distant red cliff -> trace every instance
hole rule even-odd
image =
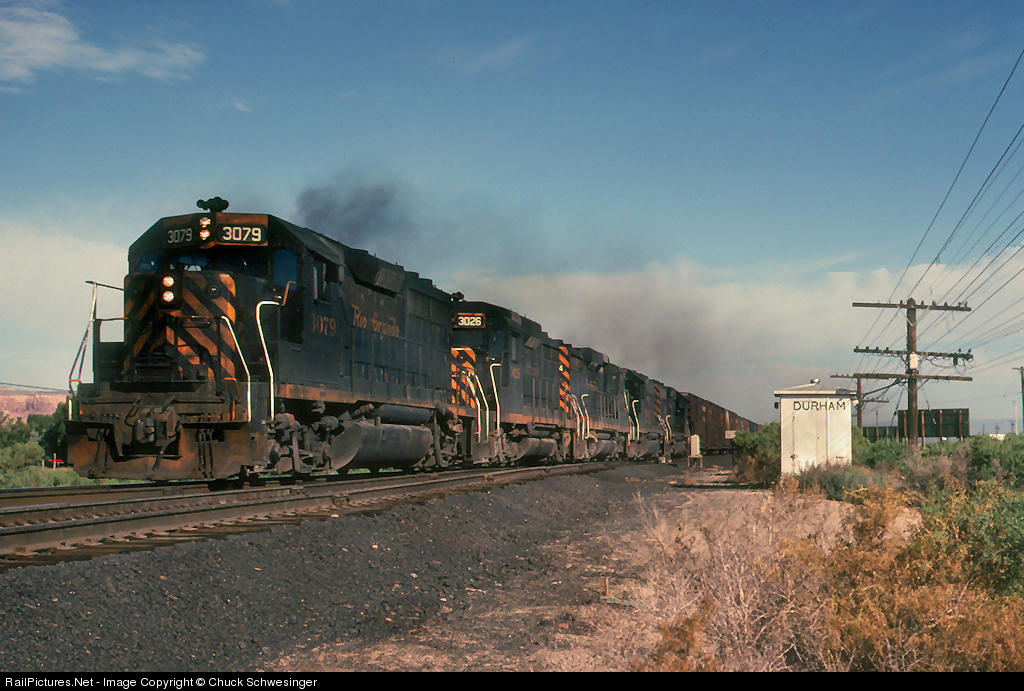
[[[50,415],[55,412],[57,405],[65,401],[67,394],[56,392],[40,392],[24,389],[0,388],[0,411],[5,413],[15,418],[27,419],[27,415]]]

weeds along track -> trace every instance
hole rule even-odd
[[[174,540],[193,539],[265,527],[267,519],[297,520],[366,511],[455,491],[465,491],[564,474],[593,472],[614,466],[616,462],[590,463],[543,467],[509,468],[487,468],[438,473],[330,481],[322,480],[290,484],[211,491],[203,484],[164,486],[119,486],[108,489],[92,487],[87,491],[50,490],[14,491],[9,497],[0,492],[0,568],[93,556],[98,550],[106,553]]]

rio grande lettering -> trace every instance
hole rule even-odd
[[[353,325],[359,328],[372,330],[373,332],[394,337],[400,336],[400,328],[397,320],[393,317],[389,317],[385,320],[380,319],[376,311],[371,317],[367,317],[361,310],[359,306],[353,304]]]

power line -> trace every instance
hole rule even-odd
[[[0,385],[5,386],[10,386],[20,388],[38,390],[57,393],[66,393],[65,389],[59,389],[55,388],[21,384],[0,381]]]
[[[951,194],[979,140],[991,116],[1005,91],[1024,55],[1024,49],[1022,49],[1010,72],[977,132],[967,153],[962,161],[939,206],[901,274],[888,299],[891,302],[908,271],[924,243]],[[861,341],[867,342],[870,335],[881,316],[880,312]],[[884,331],[895,318],[895,314],[882,330]],[[935,264],[934,259],[928,268]],[[916,285],[908,292],[912,293]]]

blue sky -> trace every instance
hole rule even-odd
[[[853,345],[890,345],[900,338],[898,324],[862,343],[874,315],[853,311],[851,300],[887,299],[929,223],[1021,49],[1024,14],[1014,2],[335,2],[242,2],[0,2],[0,237],[8,249],[8,271],[0,278],[1,308],[11,319],[0,337],[0,380],[61,387],[77,346],[89,301],[86,277],[119,284],[127,245],[159,216],[190,212],[197,198],[224,195],[238,211],[268,212],[305,223],[300,195],[310,188],[334,191],[341,199],[365,189],[386,190],[397,219],[411,231],[367,240],[367,248],[432,278],[443,288],[499,302],[539,319],[551,334],[604,350],[620,362],[711,398],[756,419],[771,419],[771,390],[875,363],[854,358]],[[1024,69],[1011,81],[909,275],[923,271],[1018,128],[1024,100]],[[976,418],[1010,417],[1020,387],[1007,363],[974,384],[928,385],[933,406],[971,405]],[[991,345],[990,359],[1024,345],[1019,333]],[[921,297],[942,296],[933,279],[957,266],[932,268]],[[1002,299],[1023,289],[1013,283],[984,308],[997,310]],[[954,341],[921,345],[956,349]]]

